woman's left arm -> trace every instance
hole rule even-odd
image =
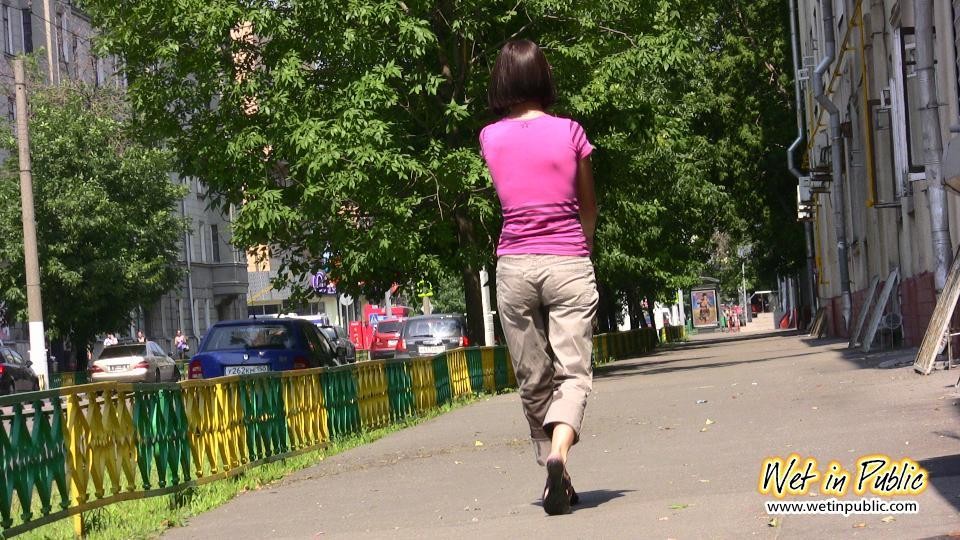
[[[577,188],[580,211],[580,220],[589,250],[592,254],[598,215],[598,211],[595,192],[594,180],[590,158],[588,156],[578,160],[577,181]]]

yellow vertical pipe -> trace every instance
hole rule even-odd
[[[867,173],[870,190],[866,206],[872,208],[877,198],[877,187],[874,160],[873,124],[869,106],[870,74],[865,52],[865,23],[862,5],[862,0],[856,5],[859,13],[859,30],[860,36],[859,47],[862,69],[862,86],[863,116],[865,139]]]

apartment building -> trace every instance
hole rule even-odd
[[[293,300],[293,283],[287,283],[280,289],[273,287],[279,276],[279,261],[271,256],[270,249],[263,245],[248,251],[246,255],[248,283],[247,308],[249,316],[258,316],[294,313],[301,315],[325,315],[331,323],[346,327],[350,321],[360,319],[363,306],[368,302],[362,297],[356,302],[352,301],[344,306],[334,283],[316,283],[320,286],[306,302]],[[306,280],[301,286],[307,288],[315,285]]]
[[[943,186],[941,139],[944,148],[952,137],[951,126],[960,125],[960,80],[958,70],[960,35],[960,0],[790,0],[795,32],[799,114],[794,173],[800,175],[799,190],[800,216],[807,226],[810,263],[818,304],[826,310],[828,330],[832,336],[847,337],[857,322],[874,278],[881,292],[888,279],[895,279],[883,319],[885,330],[910,347],[920,344],[960,237],[960,201],[957,192]]]
[[[231,247],[231,211],[224,213],[209,208],[204,186],[198,178],[182,178],[171,172],[170,181],[184,184],[190,191],[175,211],[188,219],[191,228],[182,241],[181,262],[188,271],[181,284],[166,294],[154,306],[142,306],[128,329],[116,329],[133,337],[139,327],[151,339],[168,347],[178,328],[189,337],[192,348],[210,326],[217,321],[246,317],[247,274],[245,253]],[[92,40],[96,32],[86,15],[68,0],[0,0],[0,44],[4,51],[4,61],[0,61],[0,86],[7,94],[7,117],[13,121],[15,107],[14,98],[12,58],[21,53],[34,53],[47,84],[56,84],[63,80],[79,80],[91,85],[126,88],[121,61],[113,57],[99,57],[94,54]],[[14,327],[6,334],[6,340],[18,341],[26,339],[24,330]]]

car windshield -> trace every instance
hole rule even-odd
[[[377,327],[377,333],[395,333],[399,332],[402,326],[402,321],[381,321]]]
[[[456,319],[424,319],[408,321],[405,331],[407,337],[433,337],[444,338],[462,335],[462,327],[460,322]]]
[[[286,325],[278,324],[253,324],[249,325],[225,326],[211,328],[203,349],[205,351],[211,351],[237,349],[288,349],[293,347],[293,337]]]
[[[336,340],[338,336],[336,330],[332,327],[320,327],[320,329],[324,335],[328,338],[332,340]]]
[[[145,345],[122,345],[120,346],[110,346],[105,348],[100,354],[99,359],[120,358],[134,356],[145,356]]]

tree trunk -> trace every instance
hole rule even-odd
[[[90,345],[91,340],[85,337],[74,335],[71,339],[72,346],[75,357],[75,367],[76,371],[86,371],[88,366],[87,350]],[[66,364],[65,362],[58,364],[58,368],[62,371],[67,371]]]
[[[638,291],[635,289],[628,289],[626,294],[627,298],[627,307],[631,322],[631,329],[633,330],[644,329],[648,327],[646,320],[643,314]]]
[[[462,275],[465,295],[465,299],[467,314],[467,333],[471,344],[476,345],[482,345],[484,338],[484,331],[482,302],[479,276],[478,271],[470,264],[468,263],[463,266]]]
[[[648,299],[651,297],[648,297],[647,309],[652,327],[656,328],[654,312],[654,308],[655,302]],[[659,333],[657,333],[658,340],[659,342]]]
[[[609,311],[608,307],[610,300],[609,288],[601,282],[598,285],[599,300],[598,305],[598,325],[599,333],[608,333],[610,330],[608,313]]]
[[[600,296],[601,302],[598,307],[601,330],[604,332],[618,332],[619,320],[617,296],[617,291],[608,285],[600,285]]]
[[[473,228],[473,224],[464,209],[458,209],[454,214],[457,227],[460,251],[463,262],[461,268],[464,290],[467,315],[467,336],[471,344],[482,344],[484,339],[483,309],[478,270],[471,261],[473,259],[472,255],[476,248]]]

